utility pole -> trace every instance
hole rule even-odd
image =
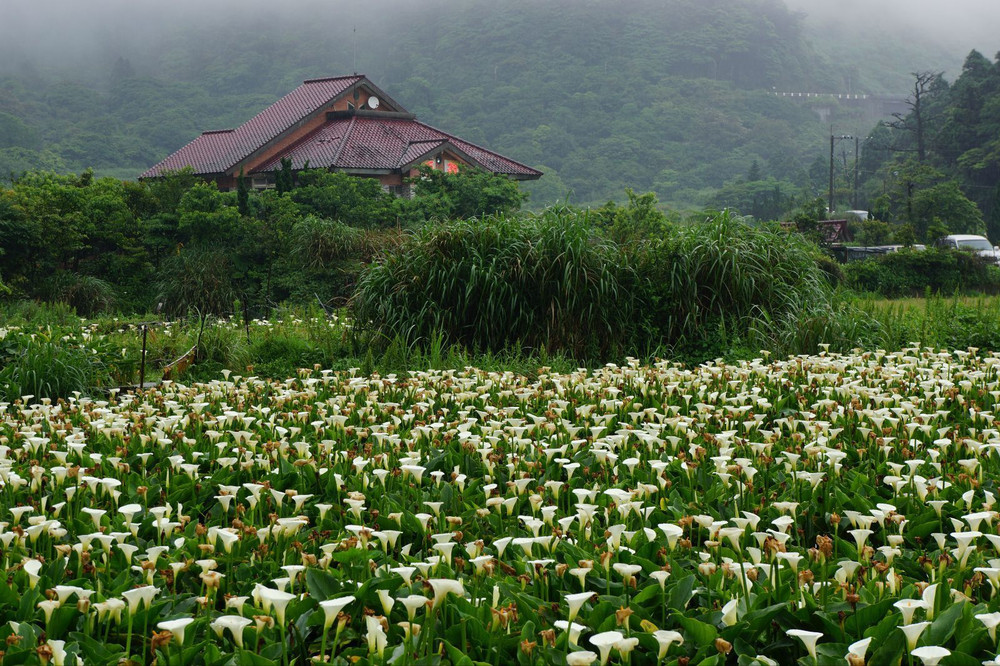
[[[853,200],[853,209],[858,211],[859,207],[858,195],[859,185],[859,173],[860,151],[859,153],[860,144],[859,137],[855,135],[855,150],[854,173]]]
[[[834,154],[835,142],[839,140],[855,138],[850,135],[844,135],[836,136],[832,134],[832,127],[831,125],[830,146],[829,171],[829,206],[828,219],[832,219],[834,208]]]
[[[831,127],[829,165],[829,185],[828,210],[827,219],[832,219],[834,207],[834,137],[832,133],[832,125]]]

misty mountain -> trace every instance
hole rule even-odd
[[[340,6],[316,2],[257,5],[220,1],[209,12],[189,1],[149,9],[107,0],[85,8],[73,3],[49,14],[16,4],[0,32],[0,173],[34,168],[77,172],[92,166],[97,172],[129,179],[205,131],[237,126],[306,79],[360,71],[428,123],[542,169],[547,175],[532,187],[535,204],[565,199],[582,204],[622,197],[625,187],[656,191],[662,200],[685,206],[701,206],[712,191],[752,170],[805,192],[822,190],[824,143],[829,130],[808,106],[775,97],[772,91],[882,92],[905,81],[910,69],[905,62],[889,71],[837,56],[829,44],[819,44],[805,14],[775,0],[633,0],[623,3],[585,0],[386,3]],[[850,108],[833,108],[831,121],[862,133],[871,125]]]

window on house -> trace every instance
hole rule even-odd
[[[268,189],[276,187],[275,186],[274,174],[254,174],[251,183],[253,189]]]

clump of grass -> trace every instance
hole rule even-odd
[[[232,278],[236,271],[229,255],[223,251],[186,248],[165,262],[162,270],[157,300],[163,303],[167,312],[174,315],[182,315],[195,311],[205,314],[225,314],[231,311],[238,292]]]
[[[4,339],[0,372],[0,391],[7,401],[14,401],[25,395],[32,395],[37,399],[46,398],[54,400],[68,397],[75,392],[85,393],[99,382],[100,362],[94,354],[83,348],[51,339],[40,333],[35,335],[9,336]]]
[[[307,216],[296,223],[291,232],[291,243],[293,255],[306,265],[314,268],[324,266],[333,262],[354,258],[364,247],[365,232],[361,229],[350,226],[340,221],[325,219],[313,216]]]
[[[551,209],[532,217],[497,216],[428,226],[363,273],[352,301],[355,320],[378,340],[426,344],[435,334],[442,333],[449,344],[459,344],[474,351],[562,349],[575,357],[605,355],[621,344],[630,319],[633,300],[623,292],[631,266],[621,262],[617,246],[594,233],[586,212]]]
[[[808,351],[818,340],[793,335],[803,318],[822,319],[832,317],[830,281],[818,264],[816,250],[796,234],[789,234],[775,226],[752,226],[725,211],[701,223],[679,229],[676,234],[648,242],[636,252],[637,272],[641,277],[641,304],[635,309],[645,315],[642,337],[670,347],[690,361],[727,355],[732,350],[756,351],[763,348],[788,347],[787,351]]]
[[[0,319],[7,325],[26,325],[36,327],[79,327],[81,319],[75,309],[70,305],[64,302],[48,302],[33,300],[21,300],[0,306]]]
[[[107,281],[94,276],[65,272],[58,275],[53,281],[53,300],[69,304],[76,312],[85,317],[90,317],[111,311],[115,306],[117,299],[114,287]]]

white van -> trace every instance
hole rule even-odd
[[[952,234],[944,237],[935,242],[935,246],[938,247],[972,251],[983,257],[991,260],[995,263],[1000,264],[1000,247],[994,246],[990,243],[988,239],[980,235],[958,234]]]

